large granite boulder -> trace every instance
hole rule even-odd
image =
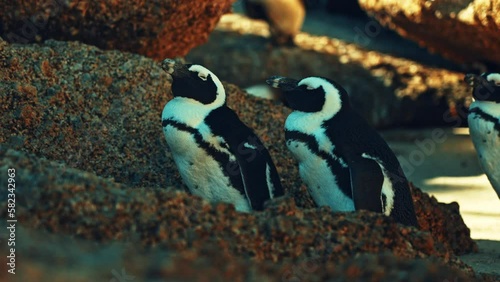
[[[106,49],[117,49],[141,54],[160,60],[166,57],[183,56],[192,48],[205,42],[218,21],[221,15],[229,10],[234,0],[193,0],[141,1],[137,0],[129,1],[120,0],[92,1],[70,0],[16,1],[0,0],[0,9],[3,13],[0,17],[0,36],[10,42],[22,43],[39,42],[49,38],[61,40],[76,40],[97,46]]]
[[[395,30],[403,36],[409,38],[430,49],[456,61],[469,63],[478,62],[487,62],[500,65],[500,0],[483,0],[479,1],[465,0],[412,0],[408,1],[388,0],[359,0],[360,4],[368,13],[376,18],[383,24]]]

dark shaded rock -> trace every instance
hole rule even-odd
[[[317,257],[311,257],[298,262],[282,261],[276,263],[268,262],[257,262],[247,258],[239,258],[213,246],[205,246],[177,251],[160,248],[144,248],[134,242],[98,243],[75,239],[65,235],[56,235],[31,229],[18,227],[17,237],[21,243],[17,249],[20,261],[16,274],[17,281],[225,281],[323,281],[327,280],[348,281],[474,281],[474,279],[444,265],[436,259],[428,259],[406,260],[387,253],[379,255],[373,254],[361,254],[342,262],[328,261],[324,262]],[[4,244],[0,248],[4,253],[8,252]],[[2,280],[7,279],[4,271],[0,276]],[[6,263],[6,257],[2,256],[0,263]]]
[[[359,4],[358,0],[327,0],[326,9],[331,13],[336,14],[340,14],[349,16],[360,17],[366,17],[366,13],[361,8]]]
[[[423,0],[404,1],[386,0],[360,0],[360,4],[367,12],[375,17],[383,24],[395,30],[403,36],[413,40],[435,52],[438,52],[449,58],[461,63],[489,62],[500,66],[500,54],[499,50],[500,42],[499,32],[500,20],[500,0],[479,1],[463,0],[458,1],[440,0],[433,1]]]
[[[240,86],[247,86],[264,83],[265,79],[273,75],[280,75],[298,78],[309,76],[323,76],[336,80],[350,93],[354,108],[359,112],[375,127],[385,127],[401,125],[430,126],[442,125],[453,126],[459,114],[463,114],[470,101],[470,91],[463,81],[463,74],[436,68],[427,67],[416,62],[398,58],[363,49],[336,39],[314,36],[302,33],[296,36],[297,48],[269,48],[264,37],[267,36],[265,24],[237,15],[223,16],[217,30],[212,33],[207,44],[193,49],[188,55],[186,60],[203,64],[215,72],[222,79]]]
[[[21,187],[33,185],[37,193],[16,192],[19,203],[15,216],[22,225],[31,229],[46,230],[55,233],[70,234],[77,237],[103,243],[118,240],[128,242],[137,248],[147,246],[153,249],[164,249],[180,252],[191,249],[195,258],[198,251],[209,250],[224,254],[221,259],[236,257],[250,258],[255,262],[271,263],[277,265],[309,263],[318,264],[318,274],[325,275],[325,268],[319,266],[336,264],[348,260],[346,265],[340,265],[338,275],[359,276],[376,275],[393,277],[395,269],[412,272],[420,269],[423,275],[446,275],[428,264],[417,262],[413,263],[397,260],[433,257],[435,260],[473,276],[473,271],[439,243],[434,240],[430,233],[397,224],[390,218],[377,213],[363,211],[354,213],[332,213],[329,208],[309,209],[299,209],[291,198],[277,198],[264,211],[250,214],[236,212],[232,204],[210,204],[197,197],[191,196],[183,192],[166,189],[129,189],[112,181],[28,154],[6,148],[2,145],[0,149],[0,168],[16,167],[16,184]],[[390,256],[357,258],[360,253],[382,254],[391,252],[397,259]],[[295,275],[301,268],[289,266],[287,275]],[[0,214],[2,218],[6,217],[6,206],[2,204]],[[23,204],[27,197],[37,202],[32,205]],[[390,266],[387,271],[378,272],[379,265]],[[189,269],[195,266],[197,262],[184,265]],[[6,176],[0,174],[0,181],[6,181]],[[363,271],[358,268],[367,262]],[[117,253],[120,258],[128,253]]]
[[[97,46],[104,49],[116,49],[138,53],[161,61],[164,57],[184,56],[192,48],[206,42],[208,35],[213,29],[223,13],[229,10],[234,0],[201,1],[197,0],[171,1],[87,1],[74,0],[68,1],[55,0],[33,1],[17,1],[1,0],[0,7],[2,14],[0,21],[0,36],[9,42],[22,43],[39,42],[47,39],[68,40],[76,40]]]

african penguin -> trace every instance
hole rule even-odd
[[[467,74],[465,80],[473,87],[473,91],[472,95],[474,100],[469,109],[468,121],[471,137],[479,159],[482,168],[486,174],[491,184],[500,198],[500,73],[484,73],[481,75]]]
[[[162,63],[162,68],[173,77],[172,90],[174,98],[165,105],[162,115],[162,124],[165,137],[181,176],[191,193],[202,197],[212,202],[222,201],[234,204],[237,211],[248,212],[252,210],[262,210],[265,201],[284,194],[277,171],[269,153],[257,136],[238,117],[231,109],[226,106],[226,96],[224,88],[220,81],[211,71],[200,65],[194,64],[182,64],[166,58]]]
[[[300,32],[305,16],[305,6],[303,0],[245,0],[243,1],[245,12],[249,17],[264,20],[269,23],[272,43],[275,45],[286,45],[291,46],[295,45],[294,40],[295,35]]]
[[[351,107],[348,94],[342,86],[331,80],[321,77],[308,77],[299,81],[289,78],[276,76],[268,79],[267,83],[273,87],[281,89],[285,105],[293,110],[285,121],[285,133],[286,145],[299,164],[299,172],[317,206],[330,206],[333,211],[352,211],[362,209],[378,212],[391,216],[397,221],[405,225],[418,226],[409,184],[395,155],[379,134],[358,114]]]

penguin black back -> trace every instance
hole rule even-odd
[[[211,130],[214,135],[224,136],[224,140],[228,144],[228,148],[236,157],[237,163],[231,166],[226,167],[229,174],[243,178],[243,183],[248,193],[252,208],[256,210],[262,210],[264,202],[269,199],[269,195],[276,197],[284,195],[284,191],[281,185],[278,173],[273,163],[269,153],[263,144],[250,128],[243,124],[234,112],[229,108],[224,106],[212,111],[205,119]],[[268,189],[257,189],[257,187],[268,187]]]
[[[396,157],[384,139],[371,127],[366,122],[358,113],[353,111],[341,111],[334,117],[325,123],[325,128],[328,128],[328,136],[331,136],[332,140],[338,147],[339,152],[344,155],[352,156],[362,151],[365,157],[373,158],[383,166],[389,177],[393,186],[394,194],[393,206],[391,215],[404,225],[418,226],[408,181]],[[382,206],[386,206],[387,198],[382,194]],[[377,196],[367,192],[365,195],[367,202],[369,197]]]

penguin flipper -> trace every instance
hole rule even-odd
[[[362,209],[381,213],[383,211],[381,197],[382,186],[384,181],[384,177],[380,167],[376,161],[364,158],[360,158],[350,162],[349,165],[351,181],[352,197],[354,204],[356,210]]]
[[[211,126],[212,133],[223,137],[230,151],[236,159],[239,169],[229,168],[228,173],[234,176],[239,173],[242,179],[244,192],[253,210],[262,210],[266,201],[274,197],[282,196],[284,193],[277,170],[268,151],[260,140],[251,129],[244,124],[232,110],[227,107],[221,107],[214,111],[206,118]]]
[[[246,138],[236,144],[230,144],[230,149],[235,156],[239,166],[243,182],[245,193],[251,205],[253,210],[262,210],[266,201],[276,196],[280,196],[284,194],[280,179],[274,164],[267,150],[258,138],[252,133],[246,135]]]

